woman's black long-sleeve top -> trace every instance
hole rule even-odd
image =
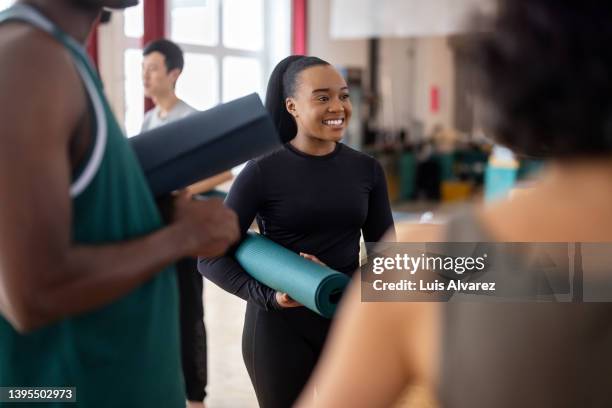
[[[226,199],[226,205],[237,213],[243,239],[252,221],[256,218],[261,234],[296,253],[301,252],[314,255],[331,268],[350,275],[359,267],[360,234],[362,230],[365,242],[378,242],[393,225],[384,173],[379,163],[373,158],[338,142],[333,152],[323,156],[314,156],[303,153],[287,143],[284,147],[272,153],[249,162],[235,180]],[[232,293],[267,310],[280,308],[275,299],[275,291],[249,276],[235,260],[231,250],[226,256],[200,259],[197,268],[207,278],[228,292]]]

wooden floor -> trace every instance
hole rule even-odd
[[[208,395],[206,402],[206,408],[257,408],[258,406],[254,392],[243,362],[241,348],[241,338],[246,302],[220,289],[210,282],[206,281],[204,290],[205,318],[207,332],[208,352],[208,374],[209,384],[207,389]]]

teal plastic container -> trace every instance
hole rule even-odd
[[[488,164],[485,173],[485,201],[490,202],[507,198],[510,191],[515,186],[517,175],[517,169],[510,167],[500,167]]]

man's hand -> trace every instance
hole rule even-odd
[[[185,243],[189,256],[211,257],[223,255],[228,249],[233,244],[239,239],[239,228],[236,214],[225,206],[221,199],[193,200],[187,190],[175,194],[173,224],[180,225],[185,234]]]

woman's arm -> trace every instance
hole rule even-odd
[[[279,307],[275,299],[276,291],[264,285],[247,274],[234,258],[233,253],[236,247],[225,256],[210,258],[198,258],[198,269],[202,275],[226,291],[240,297],[245,300],[253,302],[266,310],[275,309]],[[258,164],[254,161],[250,161],[235,180],[224,203],[237,213],[242,240],[246,235],[247,231],[254,219],[264,199],[263,182]]]

